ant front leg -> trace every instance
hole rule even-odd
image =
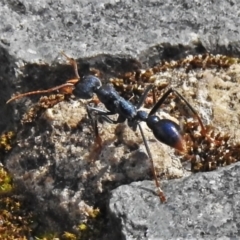
[[[92,157],[90,158],[96,158],[97,155],[99,155],[102,149],[102,144],[103,142],[101,137],[99,133],[98,126],[98,122],[97,118],[100,116],[109,123],[111,124],[115,124],[126,121],[119,116],[117,120],[115,121],[108,117],[108,115],[114,115],[115,113],[105,111],[97,108],[91,107],[87,105],[86,108],[88,116],[92,124],[92,127],[94,131],[95,137],[94,145],[93,154],[89,155]]]
[[[117,113],[113,113],[109,111],[105,111],[97,108],[91,107],[87,105],[86,107],[89,118],[91,120],[94,131],[96,138],[96,142],[102,144],[102,141],[100,136],[99,133],[97,125],[97,117],[101,117],[107,122],[111,124],[116,124],[124,122],[126,119],[119,115],[117,119],[118,120],[114,120],[108,117],[110,115],[114,115]],[[93,118],[93,112],[95,112],[94,116]]]

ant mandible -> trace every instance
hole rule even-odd
[[[64,53],[62,52],[72,66],[73,66],[76,78],[69,80],[64,84],[45,90],[39,90],[20,94],[11,98],[11,99],[6,102],[9,103],[14,100],[27,96],[52,92],[58,90],[62,93],[67,94],[72,94],[76,97],[82,99],[91,99],[95,93],[101,103],[103,103],[107,111],[92,107],[87,106],[88,113],[94,112],[98,115],[103,116],[106,121],[113,124],[122,123],[127,120],[129,127],[134,131],[136,131],[138,126],[147,152],[147,153],[151,163],[151,166],[155,182],[161,202],[166,202],[166,198],[158,180],[152,156],[140,122],[146,122],[147,126],[150,128],[157,140],[183,153],[186,151],[186,144],[180,132],[180,126],[173,121],[168,119],[160,119],[158,116],[154,115],[169,95],[173,93],[185,103],[193,113],[198,120],[201,128],[201,133],[205,135],[206,131],[205,128],[199,116],[196,111],[178,91],[170,87],[155,104],[149,113],[139,109],[143,104],[147,96],[148,92],[154,88],[154,85],[149,85],[145,90],[141,97],[137,106],[134,105],[129,101],[120,96],[118,92],[110,85],[103,85],[98,77],[91,75],[86,75],[81,78],[79,77],[77,64],[75,60],[69,57]],[[113,120],[107,116],[118,114],[117,120]],[[97,131],[97,125],[95,125],[95,132],[99,142],[101,141]]]

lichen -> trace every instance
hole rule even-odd
[[[21,201],[19,200],[11,194],[13,187],[12,178],[8,172],[4,168],[0,167],[0,239],[9,240],[16,239],[23,240],[28,239],[31,231],[30,225],[31,225],[31,214],[25,211]]]
[[[10,132],[3,133],[0,137],[0,150],[4,153],[9,152],[12,148],[13,142],[14,144],[15,136],[16,136],[14,132],[12,131],[8,131]]]
[[[2,194],[11,192],[13,188],[12,179],[11,175],[2,167],[0,167],[0,195],[2,195]]]

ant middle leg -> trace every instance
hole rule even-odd
[[[152,85],[151,85],[147,86],[147,87],[144,91],[141,97],[140,98],[136,108],[139,109],[143,104],[146,99],[149,92],[149,91],[154,89],[154,86]]]
[[[94,152],[100,152],[102,148],[102,139],[99,133],[97,121],[96,117],[94,116],[93,115],[89,109],[89,106],[86,106],[86,110],[89,118],[91,122],[95,137],[94,144],[97,147],[94,147]]]
[[[111,124],[115,124],[122,123],[127,119],[125,118],[120,115],[118,116],[117,120],[114,120],[108,117],[108,116],[112,115],[116,115],[117,114],[110,111],[106,111],[98,108],[87,106],[87,111],[89,111],[89,113],[94,111],[96,114],[96,115],[101,117],[107,122]]]

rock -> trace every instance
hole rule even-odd
[[[158,198],[154,193],[154,186],[152,182],[147,181],[139,182],[135,182],[129,185],[123,185],[112,191],[112,195],[109,206],[109,212],[115,225],[115,231],[121,233],[122,239],[132,240],[133,239],[229,239],[238,236],[238,221],[240,214],[238,204],[240,184],[239,174],[240,168],[240,163],[213,172],[197,174],[178,180],[164,181],[162,186],[167,196],[167,203],[161,204]]]
[[[13,94],[48,88],[61,84],[75,76],[72,69],[59,54],[62,50],[76,59],[80,66],[87,64],[98,69],[103,73],[101,80],[106,83],[112,76],[141,68],[151,67],[163,59],[167,60],[178,59],[190,54],[196,54],[208,52],[232,55],[239,55],[239,18],[237,13],[240,6],[239,1],[173,1],[129,1],[108,0],[100,1],[58,1],[2,0],[0,4],[0,97],[0,107],[1,111],[0,128],[1,132],[14,129],[17,134],[17,143],[11,152],[4,156],[3,163],[15,177],[15,183],[21,192],[28,196],[34,207],[42,215],[46,225],[55,230],[70,228],[86,220],[92,208],[96,205],[105,208],[110,197],[109,192],[117,186],[138,180],[151,179],[150,166],[139,132],[134,133],[125,126],[116,137],[117,126],[105,123],[99,126],[104,145],[100,155],[94,145],[93,131],[82,102],[72,99],[58,104],[34,117],[32,122],[22,126],[20,122],[24,113],[33,107],[39,96],[24,98],[8,105],[4,104]],[[161,233],[163,237],[175,238],[178,233],[169,232],[181,221],[189,217],[188,228],[179,228],[179,236],[188,236],[188,230],[191,236],[213,236],[228,235],[227,224],[223,228],[226,234],[220,231],[221,224],[207,226],[207,221],[225,218],[216,211],[211,213],[201,200],[206,198],[210,206],[222,206],[229,219],[229,226],[233,226],[232,231],[236,236],[234,221],[238,215],[228,216],[224,209],[235,204],[231,200],[225,205],[225,198],[217,197],[212,199],[208,189],[212,189],[221,196],[220,191],[234,192],[234,186],[227,183],[237,181],[237,176],[228,177],[228,172],[237,171],[238,164],[210,173],[203,173],[192,176],[187,179],[173,180],[163,186],[168,198],[168,204],[161,205],[152,188],[152,183],[142,182],[123,187],[136,190],[126,190],[127,198],[117,195],[118,189],[113,195],[109,212],[105,217],[107,233],[101,233],[102,239],[119,239],[121,234],[130,240],[133,235],[144,238],[161,236],[154,230],[155,222],[162,226]],[[162,73],[158,78],[165,78],[174,84],[179,80],[183,89],[182,93],[203,117],[205,123],[212,123],[221,130],[230,131],[234,141],[239,138],[238,121],[239,110],[238,77],[239,65],[234,65],[226,73],[222,70],[209,70],[180,75],[179,70]],[[155,140],[151,133],[144,129],[156,161],[160,176],[164,172],[170,178],[186,175],[173,151]],[[113,209],[120,202],[129,206],[128,218],[119,217],[120,209]],[[206,214],[206,221],[198,222],[200,231],[194,230],[196,214]],[[141,215],[146,220],[141,220],[137,209],[133,216],[131,211],[137,204],[144,209]],[[198,193],[198,184],[209,186],[198,197],[191,196]],[[180,185],[184,190],[182,199],[178,193],[175,200],[171,197],[180,190],[172,187]],[[117,231],[112,230],[114,223],[107,221],[110,213],[116,220]],[[136,226],[135,232],[127,232],[129,222]],[[153,190],[147,191],[134,187],[141,186]],[[170,224],[163,221],[162,216],[171,220]],[[118,223],[121,219],[126,219],[126,225]],[[191,96],[192,91],[197,97]],[[215,183],[211,184],[211,177]],[[138,231],[140,225],[142,232]],[[217,181],[222,178],[227,180]]]
[[[77,57],[88,57],[103,53],[114,55],[119,54],[129,55],[140,58],[145,63],[152,64],[164,57],[174,57],[185,52],[207,50],[212,52],[231,53],[237,54],[239,50],[239,44],[236,40],[239,36],[238,30],[239,20],[236,13],[240,7],[238,1],[224,2],[210,2],[206,0],[199,2],[177,0],[173,4],[170,0],[162,2],[154,1],[149,2],[143,1],[100,1],[77,1],[69,3],[64,1],[52,2],[41,0],[34,2],[27,0],[18,1],[14,0],[4,0],[1,4],[1,24],[2,28],[1,41],[2,45],[9,49],[9,54],[28,62],[41,60],[51,62],[57,57],[60,50],[65,50],[71,55]]]

